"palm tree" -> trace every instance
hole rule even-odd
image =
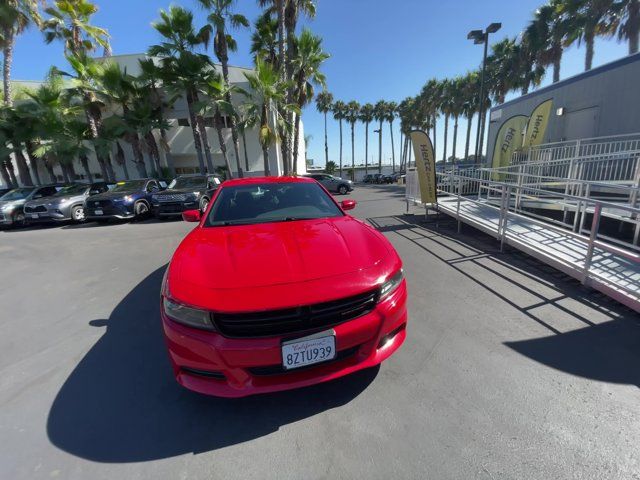
[[[596,36],[612,36],[615,32],[615,24],[612,13],[615,0],[565,0],[562,11],[567,17],[567,38],[565,42],[565,46],[570,46],[575,40],[579,44],[584,41],[586,47],[585,62],[585,71],[591,70],[592,66],[594,54],[594,45]]]
[[[330,57],[322,48],[322,38],[312,34],[311,31],[305,28],[295,43],[296,55],[292,61],[294,76],[294,82],[297,96],[295,102],[299,109],[302,109],[307,103],[311,101],[314,95],[314,84],[326,88],[326,80],[324,75],[320,70],[322,63]],[[298,151],[300,119],[300,115],[295,116],[293,151],[293,174],[297,173]]]
[[[365,127],[365,175],[368,174],[368,131],[369,125],[374,119],[374,106],[370,103],[366,103],[361,107],[360,111],[359,120],[364,123]]]
[[[520,86],[522,95],[526,95],[532,85],[535,87],[539,86],[545,73],[545,67],[539,63],[539,53],[536,49],[534,42],[529,35],[529,29],[522,32],[519,44],[519,57],[517,67],[516,83]]]
[[[444,128],[444,144],[442,161],[446,163],[448,142],[448,133],[449,121],[452,111],[452,102],[453,88],[451,80],[445,79],[440,82],[440,91],[443,93],[439,105],[440,112],[443,113],[445,119]]]
[[[506,94],[518,85],[518,75],[514,75],[518,70],[520,55],[519,47],[514,38],[506,38],[491,46],[492,52],[487,59],[487,74],[489,89],[498,104],[504,103]]]
[[[328,150],[327,127],[327,113],[331,111],[333,106],[333,95],[325,90],[318,94],[316,98],[316,107],[318,111],[324,115],[324,135],[325,157],[325,165],[329,162]]]
[[[203,44],[207,34],[206,26],[196,32],[193,21],[193,14],[186,9],[176,6],[171,6],[168,11],[160,10],[160,20],[151,25],[163,36],[163,42],[149,48],[149,55],[161,57],[160,66],[161,77],[165,86],[170,93],[172,98],[185,97],[188,107],[190,124],[194,140],[194,144],[201,174],[205,173],[204,147],[208,142],[206,130],[202,127],[204,122],[197,118],[195,105],[199,100],[197,88],[202,79],[202,72],[212,67],[210,60],[207,56],[194,53],[194,49]],[[213,167],[209,150],[207,159],[211,173]]]
[[[345,117],[347,121],[351,126],[351,133],[352,155],[351,170],[352,176],[351,181],[355,180],[355,134],[354,136],[355,128],[355,124],[358,120],[360,111],[360,106],[358,102],[354,101],[350,101],[347,105],[347,112]]]
[[[415,109],[414,113],[420,113],[425,120],[424,129],[429,133],[430,127],[433,127],[433,139],[434,155],[437,150],[437,121],[444,97],[443,87],[443,83],[435,79],[431,79],[423,86],[419,95],[411,107]]]
[[[454,119],[454,128],[452,144],[452,161],[455,162],[456,158],[457,140],[458,136],[459,118],[464,112],[465,98],[465,94],[464,90],[465,86],[465,78],[460,76],[453,79],[451,85],[452,100],[451,107],[451,112]]]
[[[45,12],[51,17],[42,23],[42,28],[47,44],[57,40],[62,40],[64,44],[65,56],[75,72],[76,92],[83,99],[85,106],[85,114],[89,128],[90,136],[94,141],[99,138],[102,120],[100,106],[97,102],[94,88],[92,81],[99,67],[95,61],[88,56],[88,52],[95,50],[99,45],[108,50],[109,46],[109,36],[106,30],[90,24],[91,18],[97,11],[97,7],[86,0],[76,0],[72,2],[67,0],[55,0],[53,7],[46,8]],[[115,176],[109,157],[102,157],[98,155],[98,161],[104,178],[108,180],[115,180]]]
[[[567,31],[567,19],[564,13],[564,0],[550,0],[549,3],[541,7],[535,12],[533,20],[527,28],[527,34],[533,46],[534,50],[538,52],[539,64],[543,66],[553,65],[553,83],[558,82],[560,78],[560,65],[563,53],[564,44]]]
[[[11,84],[11,71],[16,37],[21,33],[32,23],[40,25],[41,21],[38,9],[41,0],[4,0],[0,5],[0,47],[3,53],[3,85],[4,101],[5,105],[10,106],[13,104],[13,100]]]
[[[390,136],[392,152],[392,170],[395,174],[395,150],[393,132],[393,123],[397,115],[398,104],[392,101],[387,103],[386,119],[389,124]]]
[[[283,104],[286,97],[286,83],[281,81],[277,71],[268,63],[257,57],[254,73],[244,73],[251,89],[251,93],[241,92],[252,101],[247,106],[247,114],[252,119],[251,124],[258,125],[258,136],[263,152],[265,176],[271,176],[269,162],[269,147],[279,141],[278,129],[284,122],[284,113],[289,110],[300,113],[296,106]]]
[[[378,173],[381,173],[382,167],[382,132],[383,122],[386,120],[387,104],[384,100],[379,100],[374,106],[374,110],[373,114],[375,120],[379,122],[378,136],[379,138],[379,148],[378,169]]]
[[[468,161],[469,155],[470,139],[473,117],[479,108],[479,81],[480,76],[477,71],[471,71],[465,76],[463,82],[463,94],[464,101],[462,111],[467,120],[467,128],[464,159]]]
[[[243,144],[243,148],[245,163],[245,171],[249,171],[250,169],[246,139],[246,133],[247,129],[251,126],[251,118],[248,114],[246,106],[240,106],[239,108],[235,108],[235,112],[237,127],[240,134],[242,138]]]
[[[228,63],[228,51],[237,51],[237,44],[235,40],[228,32],[228,26],[234,28],[245,27],[249,27],[249,22],[246,17],[240,14],[233,13],[231,9],[234,4],[234,0],[198,0],[200,4],[211,11],[208,17],[208,20],[215,30],[214,45],[214,51],[216,56],[221,63],[224,82],[226,86],[227,95],[225,98],[227,103],[231,105],[231,99]],[[232,136],[238,174],[239,177],[243,177],[243,174],[240,162],[238,130],[236,124],[235,118],[232,114],[229,119]]]
[[[640,0],[616,0],[613,8],[614,24],[617,29],[619,39],[628,41],[628,52],[630,55],[638,52],[639,48],[640,30]]]
[[[254,56],[254,63],[257,56],[265,62],[271,64],[275,70],[279,70],[278,61],[278,23],[277,19],[272,18],[271,12],[267,9],[254,23],[254,30],[251,39],[251,52]]]
[[[342,156],[343,146],[343,141],[342,120],[346,118],[347,110],[347,105],[343,101],[337,100],[333,105],[332,110],[334,119],[339,121],[339,176],[342,177],[343,165],[343,160]]]
[[[15,109],[7,106],[0,107],[0,130],[2,130],[2,136],[5,140],[5,145],[15,157],[18,173],[23,184],[29,186],[33,185],[30,169],[23,152],[23,148],[21,134],[19,127],[20,120]]]

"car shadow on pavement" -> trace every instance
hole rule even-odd
[[[178,385],[174,379],[166,350],[159,317],[159,292],[165,266],[152,273],[132,290],[116,307],[108,320],[98,319],[88,322],[95,328],[106,328],[106,332],[79,363],[62,386],[51,407],[47,422],[48,437],[55,446],[71,454],[97,462],[138,462],[166,458],[187,453],[201,453],[244,442],[275,432],[279,427],[345,404],[359,395],[376,378],[379,368],[362,371],[335,381],[298,390],[232,400],[209,397],[190,392]]]
[[[398,235],[449,266],[451,270],[468,278],[492,294],[495,300],[509,304],[527,318],[536,322],[547,330],[550,335],[538,338],[504,342],[506,346],[533,360],[552,368],[574,375],[599,381],[640,386],[640,323],[638,314],[600,293],[582,286],[578,281],[538,260],[512,248],[501,252],[495,239],[470,227],[465,227],[462,233],[457,233],[455,221],[444,219],[428,223],[422,220],[425,216],[403,215],[366,219],[379,231]]]

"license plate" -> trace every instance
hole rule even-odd
[[[94,211],[95,215],[103,215],[103,210],[99,209],[97,209]]]
[[[282,357],[283,367],[288,370],[332,360],[336,357],[335,336],[335,331],[331,330],[322,332],[306,337],[288,341],[282,343]]]
[[[31,214],[31,218],[34,219],[38,219],[38,214]]]

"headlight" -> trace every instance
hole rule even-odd
[[[134,202],[134,198],[130,195],[128,195],[123,198],[123,199],[125,203],[130,203]]]
[[[213,331],[215,329],[211,321],[211,318],[209,312],[189,307],[175,302],[164,296],[163,301],[163,308],[166,315],[171,319],[177,322],[190,327]]]
[[[192,192],[195,198],[198,199],[201,194],[200,192]]]
[[[403,269],[402,268],[382,284],[380,294],[380,301],[386,297],[396,290],[401,283],[403,279]]]
[[[14,209],[15,207],[15,205],[13,204],[7,204],[2,207],[3,212],[4,211],[10,211]]]

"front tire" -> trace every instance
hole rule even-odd
[[[86,219],[84,208],[82,205],[74,206],[71,210],[71,217],[74,222],[79,223],[83,223]]]
[[[348,188],[344,185],[340,185],[338,188],[338,193],[342,195],[346,195],[348,192]]]
[[[26,223],[26,218],[24,213],[23,212],[19,212],[14,215],[13,220],[13,224],[12,226],[16,228],[20,228],[25,227]]]
[[[135,218],[133,219],[137,220],[145,217],[149,214],[150,210],[148,205],[145,201],[140,201],[135,204],[134,208]]]
[[[205,197],[205,198],[202,199],[200,205],[200,210],[203,215],[205,213],[209,203],[209,199]]]

